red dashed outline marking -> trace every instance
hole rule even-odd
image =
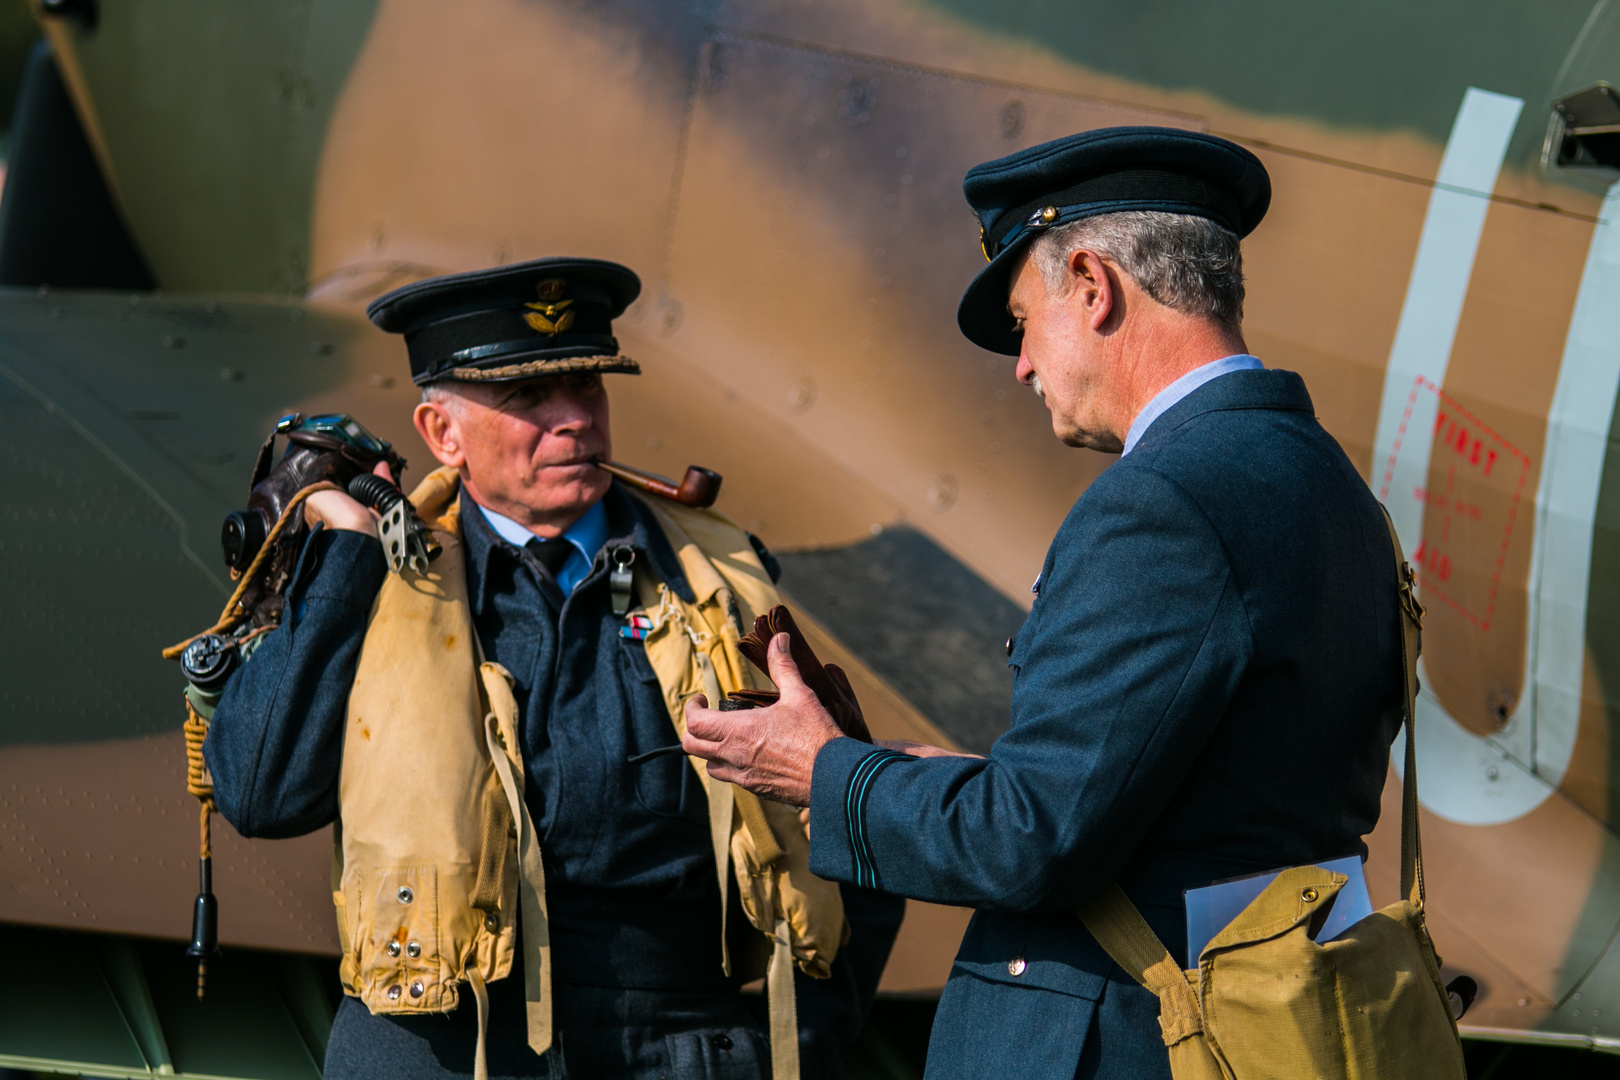
[[[1516,521],[1517,511],[1530,468],[1530,458],[1508,442],[1488,425],[1425,377],[1420,374],[1415,381],[1401,420],[1386,467],[1379,495],[1381,501],[1387,501],[1394,469],[1420,390],[1426,388],[1434,392],[1440,402],[1469,421],[1506,452],[1519,460],[1521,467],[1507,513],[1507,521],[1491,579],[1487,607],[1483,620],[1444,591],[1436,580],[1424,572],[1423,566],[1413,566],[1423,587],[1423,599],[1438,598],[1485,632],[1490,629],[1506,553]]]

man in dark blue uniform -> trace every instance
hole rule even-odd
[[[639,756],[675,743],[675,731],[642,642],[611,609],[609,550],[622,562],[624,549],[676,593],[691,594],[679,561],[648,507],[589,461],[612,456],[605,373],[637,373],[636,362],[620,355],[609,324],[640,291],[635,274],[610,262],[554,259],[410,285],[371,306],[375,322],[407,337],[415,381],[425,389],[416,424],[435,455],[462,472],[461,528],[471,614],[483,657],[506,667],[514,678],[528,807],[541,842],[548,905],[556,1036],[551,1050],[538,1057],[525,1042],[523,967],[489,984],[488,1065],[491,1076],[763,1078],[772,1070],[763,1027],[721,968],[722,909],[704,787],[682,755]],[[316,525],[287,591],[284,621],[231,679],[215,714],[205,751],[220,812],[246,837],[287,837],[322,828],[337,819],[345,712],[372,606],[387,572],[372,513],[340,491],[311,496],[306,514]],[[903,901],[847,887],[842,896],[852,935],[825,981],[795,973],[803,1076],[832,1078],[862,1024],[903,913]],[[477,1027],[470,1001],[449,1015],[372,1015],[356,998],[343,998],[325,1059],[327,1077],[465,1075],[473,1069]],[[566,279],[570,299],[524,305]],[[745,929],[733,891],[730,929]],[[409,790],[400,790],[400,814],[411,814]]]
[[[1360,853],[1374,824],[1401,701],[1399,627],[1389,538],[1376,501],[1334,440],[1319,426],[1303,381],[1249,356],[1240,331],[1243,291],[1239,241],[1260,222],[1270,199],[1269,177],[1253,154],[1219,138],[1167,129],[1122,127],[1075,135],[974,168],[964,189],[981,222],[988,266],[967,290],[958,313],[962,332],[985,349],[1018,357],[1017,376],[1043,397],[1062,442],[1122,455],[1076,502],[1048,551],[1029,618],[1008,650],[1015,677],[1010,729],[983,759],[912,745],[877,749],[842,738],[802,688],[779,641],[771,649],[782,702],[761,712],[714,713],[688,705],[688,750],[710,759],[711,775],[811,809],[812,868],[821,875],[926,900],[977,908],[936,1015],[928,1077],[1168,1077],[1156,998],[1115,966],[1073,910],[1117,881],[1178,961],[1188,961],[1182,892],[1225,878]]]

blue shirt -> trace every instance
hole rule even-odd
[[[1215,378],[1235,371],[1263,369],[1263,364],[1258,358],[1247,354],[1235,354],[1207,364],[1188,372],[1161,390],[1143,409],[1134,420],[1127,434],[1120,457],[1129,454],[1145,432],[1157,418],[1201,386]]]
[[[575,550],[556,575],[557,584],[566,597],[589,575],[596,556],[608,539],[608,522],[603,503],[599,500],[563,533],[561,538],[570,543]],[[480,504],[477,504],[494,532],[504,540],[518,548],[523,548],[537,536],[521,524]]]

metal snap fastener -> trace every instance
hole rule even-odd
[[[726,1033],[713,1033],[710,1038],[712,1045],[719,1050],[727,1051],[733,1048],[733,1041]]]
[[[423,982],[417,981],[411,984],[410,993],[413,999],[418,999],[423,995],[425,988]]]
[[[412,941],[407,945],[406,950],[408,956],[414,959],[420,957],[422,950],[418,942]]]
[[[1315,902],[1318,898],[1318,891],[1313,887],[1308,887],[1301,892],[1302,900],[1308,903]]]
[[[1027,964],[1024,958],[1020,956],[1015,958],[1008,963],[1007,968],[1009,974],[1016,977],[1022,975],[1027,968]]]
[[[389,988],[387,992],[387,996],[390,1001],[395,1001],[399,1000],[402,994],[401,987],[396,985]]]
[[[397,898],[400,904],[407,905],[413,902],[414,894],[411,888],[407,886],[401,886],[397,892]]]
[[[391,957],[398,957],[401,952],[401,947],[398,941],[390,941],[386,947],[387,954]]]
[[[486,913],[484,920],[485,929],[491,932],[496,932],[499,928],[499,921],[497,917],[494,913]]]

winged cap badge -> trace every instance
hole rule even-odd
[[[542,280],[537,287],[538,303],[532,302],[525,305],[530,310],[524,314],[525,321],[535,331],[553,337],[568,330],[575,322],[575,312],[567,310],[574,301],[562,298],[566,283],[561,277]]]

